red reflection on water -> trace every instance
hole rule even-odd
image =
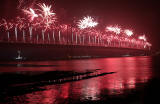
[[[94,78],[94,81],[86,80],[83,82],[83,85],[81,89],[81,100],[99,100],[100,90],[100,82],[99,84],[100,78]]]
[[[17,97],[22,100],[18,101],[28,102],[30,103],[28,104],[33,104],[37,102],[39,102],[43,104],[51,104],[55,103],[57,104],[65,102],[72,101],[95,100],[100,100],[105,95],[115,95],[124,94],[126,90],[131,90],[136,88],[138,83],[145,83],[150,78],[152,74],[151,69],[151,58],[149,57],[127,57],[125,58],[106,58],[102,59],[82,60],[77,60],[71,64],[67,61],[65,63],[66,67],[66,71],[69,67],[75,66],[78,67],[79,71],[83,71],[83,70],[100,68],[104,70],[100,70],[98,71],[105,72],[116,72],[116,73],[108,75],[98,77],[85,80],[83,80],[75,82],[69,82],[64,84],[54,85],[50,85],[42,87],[42,88],[46,90],[42,91],[32,92],[32,93]],[[18,100],[15,100],[17,102]]]
[[[106,60],[107,66],[111,68],[111,67],[118,73],[111,75],[106,76],[102,79],[101,83],[103,83],[103,87],[102,85],[101,89],[107,89],[109,90],[109,94],[122,94],[124,90],[128,89],[132,89],[136,87],[136,83],[143,83],[148,80],[151,76],[152,73],[151,72],[150,67],[151,63],[151,59],[148,57],[129,57],[125,58],[121,58],[121,60],[117,59],[110,60]]]

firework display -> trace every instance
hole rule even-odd
[[[128,36],[132,36],[133,34],[133,32],[131,30],[127,29],[123,31],[125,32],[124,33]]]
[[[78,27],[81,29],[89,28],[94,27],[98,25],[98,23],[94,21],[92,17],[88,16],[89,17],[84,17],[83,19],[78,22]]]
[[[117,26],[108,26],[107,28],[106,26],[106,31],[115,32],[113,33],[120,34],[121,32],[121,28]]]
[[[141,40],[146,41],[146,39],[145,35],[137,37]]]
[[[147,40],[145,35],[137,37],[137,36],[132,30],[128,29],[123,29],[118,25],[112,26],[114,25],[108,26],[105,27],[104,31],[98,29],[97,27],[99,23],[95,21],[93,17],[89,16],[85,17],[77,22],[77,28],[76,26],[74,27],[70,25],[66,24],[59,24],[57,20],[56,13],[54,13],[54,9],[51,5],[47,5],[43,3],[44,4],[38,4],[36,9],[32,8],[24,9],[22,10],[25,15],[26,18],[18,17],[17,16],[15,20],[8,21],[4,19],[1,20],[0,27],[1,36],[0,37],[0,42],[7,42],[11,43],[13,42],[22,43],[43,44],[56,44],[77,45],[97,46],[110,47],[120,47],[125,48],[146,49],[150,49],[151,45]]]

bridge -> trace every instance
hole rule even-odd
[[[52,59],[56,59],[61,58],[59,59],[68,58],[80,58],[97,57],[120,56],[139,55],[146,55],[150,49],[151,47],[150,43],[147,42],[142,40],[137,40],[131,37],[126,37],[122,35],[118,35],[114,34],[111,32],[100,33],[94,32],[93,33],[84,31],[72,31],[75,29],[71,28],[67,28],[66,30],[62,29],[57,29],[46,31],[38,29],[34,29],[31,27],[27,28],[29,29],[22,29],[14,28],[7,31],[1,27],[0,32],[0,45],[1,55],[0,55],[2,59],[15,59],[18,57],[23,57],[31,59],[43,59],[43,58],[47,59],[52,57]]]
[[[127,37],[116,35],[110,32],[102,33],[98,33],[95,31],[93,31],[93,33],[86,32],[82,31],[84,32],[75,31],[73,32],[72,28],[64,30],[57,29],[46,31],[42,30],[34,29],[31,27],[27,28],[29,29],[21,29],[15,28],[10,30],[6,30],[2,28],[0,30],[0,43],[6,43],[11,44],[15,43],[32,44],[52,45],[71,45],[90,46],[94,46],[109,47],[126,48],[137,49],[146,50],[150,50],[151,46],[152,45],[148,42],[141,40],[136,40],[136,39],[131,37]]]

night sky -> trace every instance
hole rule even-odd
[[[24,8],[28,6],[34,6],[32,5],[40,2],[44,2],[48,4],[52,4],[55,11],[60,20],[66,23],[70,22],[74,22],[74,20],[77,20],[85,16],[89,15],[95,17],[97,21],[101,24],[102,27],[106,25],[118,24],[124,26],[122,27],[133,29],[136,33],[141,34],[145,33],[149,41],[153,44],[153,48],[155,49],[159,49],[160,48],[159,44],[160,44],[159,38],[160,40],[159,30],[160,32],[160,20],[159,22],[160,14],[160,7],[158,1],[158,0],[106,0],[54,0],[54,3],[53,0],[23,0],[25,1],[19,9],[17,8],[18,6],[18,0],[0,0],[0,18],[13,18],[21,14],[20,8]]]

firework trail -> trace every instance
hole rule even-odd
[[[47,5],[43,3],[44,4],[39,4],[39,8],[40,6],[43,11],[42,12],[46,18],[47,17],[48,17],[52,15],[55,15],[55,13],[53,13],[53,11],[51,9],[52,6],[51,5],[47,6]]]
[[[35,20],[33,19],[37,17],[38,17],[38,16],[32,8],[28,9],[30,10],[24,10],[23,9],[24,13],[28,14],[28,16],[29,16],[31,21]]]
[[[29,21],[32,22],[33,27],[34,26],[44,27],[45,29],[46,31],[46,29],[53,28],[56,21],[56,14],[51,10],[52,6],[51,5],[47,5],[43,3],[44,4],[38,4],[38,5],[40,9],[35,9],[29,8],[29,10],[25,9],[23,9],[23,12],[28,15],[29,19],[30,17]]]
[[[47,28],[49,28],[50,24],[54,23],[56,19],[55,14],[55,12],[54,14],[52,10],[51,9],[52,6],[50,4],[49,6],[44,4],[43,2],[43,4],[39,4],[39,7],[41,7],[41,10],[39,10],[43,13],[39,14],[43,19],[45,21],[43,21],[46,25]]]
[[[143,36],[139,36],[138,39],[146,41],[147,40],[145,35],[141,35]]]
[[[106,31],[115,32],[113,33],[120,34],[121,32],[121,28],[118,26],[108,26],[107,28],[106,26]]]
[[[14,27],[14,24],[10,22],[8,22],[4,19],[2,19],[2,24],[1,22],[0,26],[4,26],[6,30],[9,30]]]
[[[123,31],[125,32],[124,33],[128,36],[129,36],[129,37],[133,35],[133,32],[131,30],[127,29]]]
[[[98,22],[94,21],[94,19],[92,17],[88,16],[86,17],[85,17],[81,20],[79,20],[78,25],[79,28],[82,29],[93,27],[97,26],[98,24]]]

